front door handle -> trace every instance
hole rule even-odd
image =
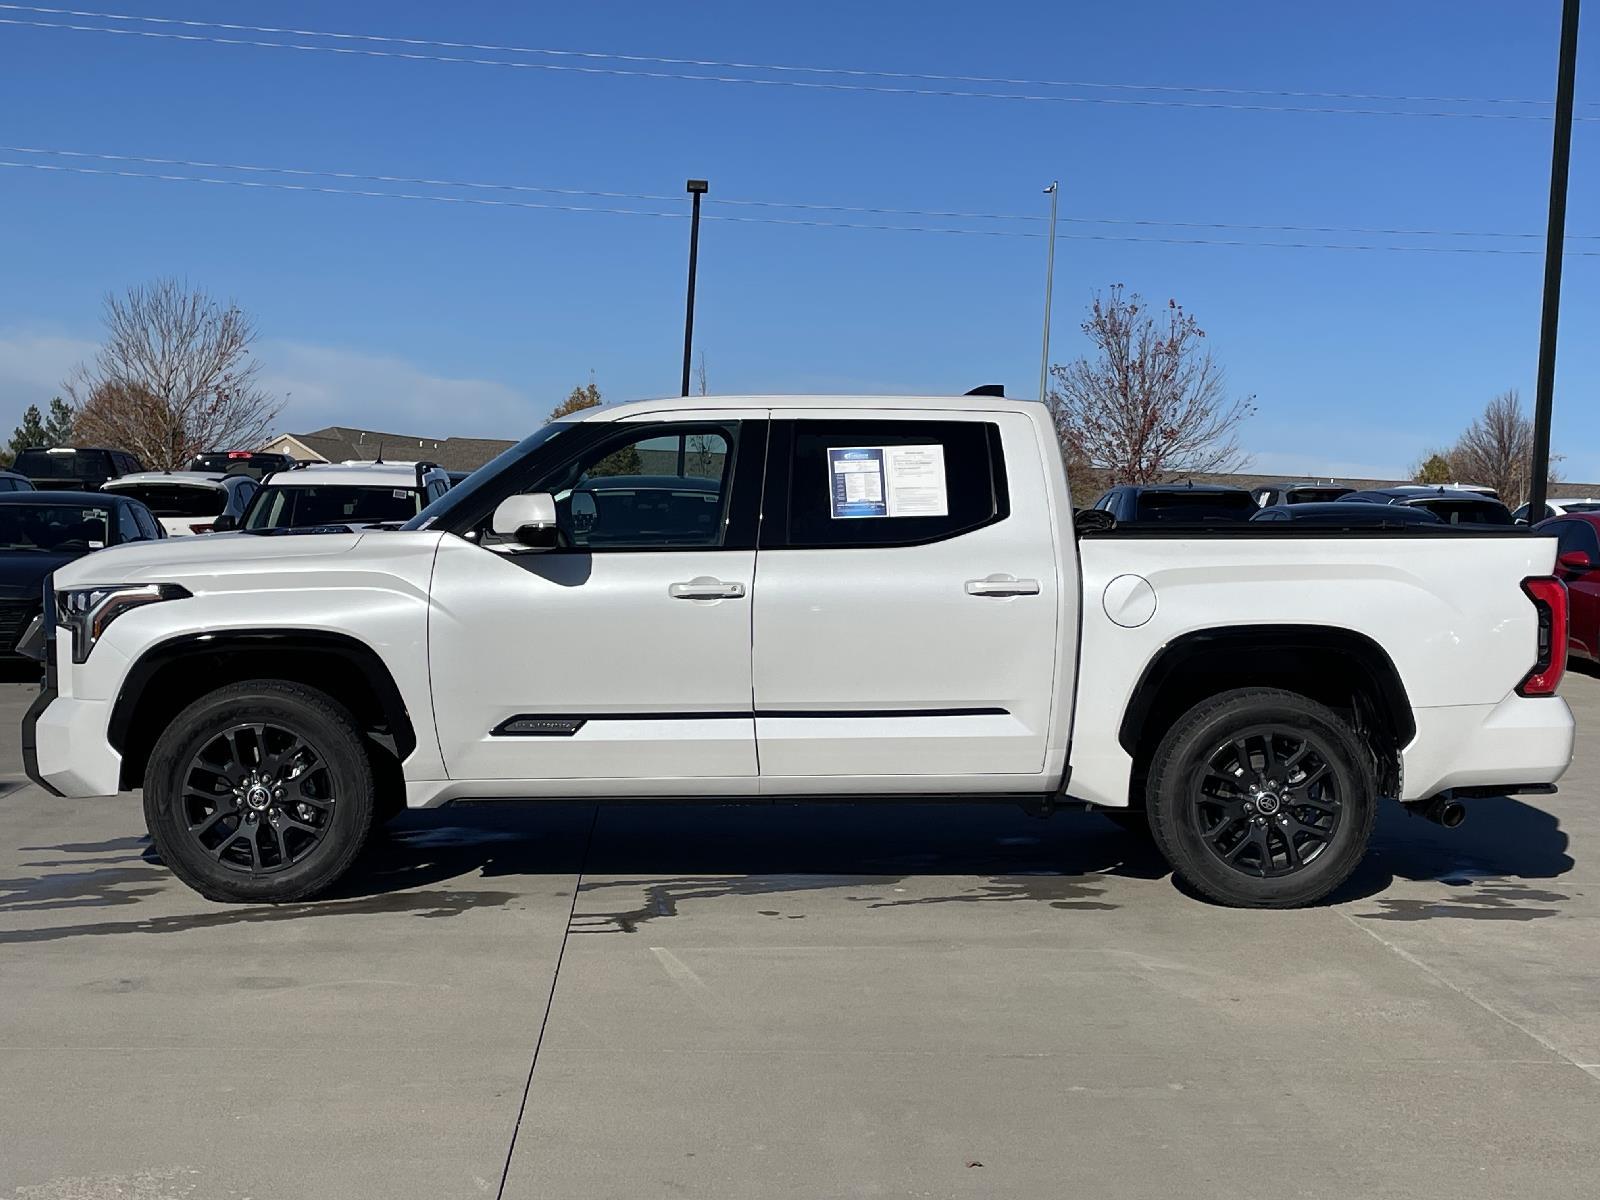
[[[1005,597],[1024,595],[1038,595],[1041,590],[1039,581],[1034,579],[1018,579],[1008,575],[995,574],[985,578],[967,581],[965,587],[967,594],[976,596]]]
[[[669,595],[674,598],[696,600],[710,600],[743,598],[746,590],[743,582],[731,581],[723,581],[710,577],[698,577],[689,581],[673,583],[668,587]]]

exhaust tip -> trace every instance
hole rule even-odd
[[[1406,809],[1448,829],[1456,829],[1464,823],[1467,813],[1465,805],[1447,795],[1439,796],[1427,801],[1407,803]]]

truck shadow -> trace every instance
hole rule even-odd
[[[875,911],[951,905],[1035,905],[1062,913],[1108,911],[1131,901],[1115,880],[1154,882],[1170,877],[1166,865],[1145,838],[1126,833],[1099,814],[1069,810],[1040,822],[1011,807],[972,805],[616,806],[497,802],[404,814],[377,835],[355,867],[332,893],[317,901],[280,905],[205,905],[198,911],[171,912],[164,898],[187,895],[160,863],[147,838],[131,834],[95,842],[23,847],[22,873],[0,880],[0,917],[117,911],[129,918],[0,931],[0,944],[130,932],[164,932],[355,913],[391,913],[440,918],[516,902],[530,879],[583,874],[572,929],[579,933],[626,933],[679,912],[683,904],[737,896],[788,897],[830,890]],[[1328,905],[1375,899],[1381,911],[1358,914],[1371,920],[1530,920],[1558,914],[1567,894],[1531,883],[1559,878],[1574,866],[1555,816],[1511,798],[1473,801],[1466,826],[1448,832],[1385,804],[1368,858]],[[1383,896],[1398,881],[1441,883],[1449,891],[1420,898]],[[805,919],[777,903],[760,913],[773,919]]]
[[[1558,915],[1560,903],[1571,898],[1564,892],[1529,885],[1529,881],[1551,881],[1573,870],[1568,839],[1555,815],[1510,796],[1467,801],[1468,820],[1456,830],[1445,830],[1388,802],[1383,806],[1367,857],[1348,882],[1329,899],[1331,904],[1376,897],[1382,912],[1362,914],[1363,919],[1412,921],[1444,918],[1524,921]],[[1451,890],[1445,895],[1420,899],[1382,896],[1398,880],[1438,882]]]

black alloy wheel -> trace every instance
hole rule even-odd
[[[224,867],[249,874],[278,872],[302,860],[323,841],[332,823],[337,798],[335,781],[324,756],[303,734],[276,724],[257,722],[228,727],[206,742],[192,758],[185,773],[181,802],[186,831],[204,851]]]
[[[1324,853],[1338,832],[1343,812],[1337,773],[1331,765],[1330,751],[1302,730],[1268,725],[1243,729],[1216,744],[1195,770],[1189,795],[1190,817],[1208,849],[1224,864],[1235,870],[1261,878],[1281,877],[1306,869]]]
[[[198,699],[171,719],[153,747],[144,774],[144,809],[147,824],[162,861],[184,882],[209,899],[227,902],[279,903],[302,900],[326,891],[348,871],[365,845],[380,806],[378,753],[349,709],[328,693],[287,680],[257,679],[225,685]],[[382,775],[392,785],[401,782],[397,765]]]
[[[1341,714],[1303,695],[1278,689],[1241,687],[1196,703],[1166,730],[1151,757],[1144,799],[1155,841],[1181,881],[1210,900],[1241,907],[1297,907],[1318,901],[1346,881],[1364,856],[1377,812],[1376,753]]]

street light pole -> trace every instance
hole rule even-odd
[[[1039,396],[1041,402],[1048,403],[1049,350],[1051,326],[1051,308],[1053,285],[1053,269],[1057,222],[1057,210],[1059,194],[1058,181],[1054,181],[1043,191],[1051,197],[1050,220],[1047,241],[1047,272],[1045,296]]]
[[[1529,522],[1535,523],[1544,518],[1547,495],[1555,368],[1573,114],[1576,58],[1580,0],[1564,0],[1560,43],[1552,159],[1542,315],[1537,372],[1534,419],[1532,473],[1529,490]]]
[[[700,221],[701,196],[708,191],[708,181],[691,179],[686,182],[686,189],[692,197],[691,232],[688,265],[688,277],[681,391],[680,395],[685,397],[689,395],[697,265],[698,233]]]

